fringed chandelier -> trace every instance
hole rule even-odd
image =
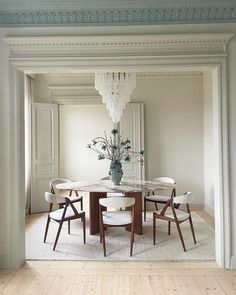
[[[99,93],[102,97],[102,101],[106,104],[106,107],[114,123],[118,123],[122,116],[123,111],[125,108],[126,103],[130,102],[130,97],[136,85],[136,73],[116,72],[110,72],[102,73],[104,72],[95,73],[95,89],[99,91]]]

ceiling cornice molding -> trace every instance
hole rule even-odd
[[[150,78],[169,77],[185,77],[202,76],[202,72],[200,71],[162,71],[158,72],[139,72],[136,74],[137,78]],[[95,77],[94,73],[60,73],[58,74],[38,74],[34,75],[35,80],[36,79],[87,79],[91,79],[93,82]],[[70,90],[75,89],[81,89],[81,87],[84,89],[92,89],[90,88],[95,86],[93,85],[75,86],[71,86],[51,85],[53,86],[48,86],[49,90],[51,91],[55,90],[60,91],[60,89],[70,88]]]
[[[193,34],[176,34],[154,35],[116,35],[108,36],[104,35],[100,36],[56,36],[34,37],[7,37],[3,39],[12,50],[12,54],[29,56],[30,54],[35,55],[50,55],[63,54],[64,56],[73,54],[83,56],[92,56],[100,53],[112,55],[120,55],[125,54],[134,55],[142,52],[142,55],[147,54],[152,54],[156,53],[163,54],[173,53],[178,54],[199,52],[200,47],[202,52],[218,53],[222,53],[226,52],[226,45],[234,34],[228,33],[197,33]]]
[[[93,85],[49,85],[48,88],[51,94],[51,98],[52,102],[57,102],[55,103],[63,104],[70,101],[71,104],[71,102],[80,101],[80,103],[91,102],[97,102],[102,101],[101,97],[98,92]]]
[[[167,0],[165,1],[121,1],[117,2],[111,1],[92,1],[73,3],[53,3],[49,4],[45,3],[30,3],[24,0],[20,5],[19,2],[9,4],[6,1],[0,10],[0,26],[67,26],[82,26],[113,25],[158,24],[185,23],[199,23],[236,22],[236,1],[230,0],[182,1],[173,1]]]
[[[91,72],[92,84],[88,85],[81,85],[83,84],[77,85],[49,85],[48,88],[51,94],[50,100],[55,103],[64,104],[68,103],[71,104],[75,102],[81,104],[90,103],[92,102],[101,103],[102,99],[98,92],[95,88],[94,83],[94,76]],[[196,77],[202,76],[202,72],[198,71],[170,71],[166,72],[149,72],[137,73],[137,78],[153,78],[174,77]],[[45,75],[42,74],[38,75],[41,78],[52,78],[52,75]],[[70,74],[66,75],[67,74],[62,74],[62,78],[70,78]],[[78,78],[82,78],[83,74],[73,74],[73,78],[77,75]],[[56,78],[60,78],[60,75],[57,75]]]

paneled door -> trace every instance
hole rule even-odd
[[[48,205],[44,197],[45,191],[49,191],[49,184],[50,180],[58,176],[58,104],[52,104],[34,103],[32,106],[32,172],[31,195],[31,213],[42,212],[48,210]]]
[[[142,103],[128,103],[125,109],[119,125],[120,127],[120,131],[123,135],[123,137],[130,139],[131,143],[132,150],[139,152],[139,151],[144,150],[144,107]],[[124,173],[123,178],[133,180],[145,179],[145,175],[144,162],[139,160],[139,158],[135,158],[128,162],[122,162],[122,168]]]

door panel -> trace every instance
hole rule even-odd
[[[58,105],[54,104],[48,104],[36,103],[32,105],[32,175],[31,198],[31,213],[42,212],[48,210],[48,205],[44,197],[44,193],[49,190],[49,184],[50,180],[58,176]]]
[[[129,103],[127,104],[120,122],[120,132],[122,133],[124,138],[130,139],[131,143],[132,150],[138,152],[144,149],[144,109],[142,103]],[[140,162],[139,158],[135,158],[128,162],[122,162],[122,167],[124,175],[123,176],[124,179],[131,179],[136,180],[145,178],[144,170],[144,163]]]

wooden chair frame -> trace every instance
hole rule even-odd
[[[174,222],[176,225],[178,232],[184,251],[186,252],[186,249],[182,233],[179,225],[187,220],[189,220],[191,230],[194,243],[196,244],[196,239],[193,224],[191,214],[190,207],[188,203],[186,205],[186,210],[189,215],[189,217],[183,220],[179,221],[177,217],[176,212],[175,210],[179,208],[180,204],[174,204],[173,199],[174,198],[170,198],[166,204],[161,211],[160,214],[156,212],[153,212],[153,243],[155,246],[156,242],[156,219],[160,219],[163,220],[168,221],[169,226],[171,222]],[[166,211],[168,207],[171,207],[174,218],[167,217],[165,214]]]
[[[80,207],[82,212],[83,210],[83,197],[82,195],[80,200],[71,200],[71,204],[72,203],[80,202]],[[56,193],[53,186],[51,182],[56,179],[52,179],[54,180],[50,181],[50,190],[52,194],[56,194]],[[59,208],[61,208],[67,203],[61,203],[60,205],[59,203]],[[73,190],[70,190],[69,193],[69,197],[71,197],[73,193]],[[78,191],[74,191],[77,198],[78,197],[79,197]],[[64,181],[67,179],[63,179]],[[70,182],[70,180],[67,181]]]
[[[158,210],[158,208],[157,203],[164,204],[166,204],[166,201],[160,201],[150,200],[146,199],[146,196],[144,196],[144,221],[146,221],[147,203],[146,205],[147,202],[151,202],[155,204],[155,209]],[[173,187],[170,198],[172,198],[176,196],[176,189],[174,188]],[[155,195],[155,192],[153,191],[148,191],[147,196],[150,196],[150,192],[153,195]],[[168,227],[169,229],[170,227],[170,223]]]
[[[131,230],[130,245],[130,256],[132,256],[133,252],[134,234],[134,216],[135,204],[134,204],[131,206],[125,208],[126,211],[129,210],[131,211],[132,221],[131,223],[119,225],[113,225],[107,224],[103,222],[103,216],[102,212],[103,212],[105,208],[106,211],[106,207],[105,207],[100,204],[99,205],[99,215],[100,233],[100,243],[104,243],[103,244],[104,257],[106,257],[106,253],[105,234],[105,229],[108,227],[124,227],[131,226]],[[120,209],[122,212],[121,208]]]
[[[64,222],[68,222],[68,234],[70,234],[70,221],[75,219],[79,219],[81,218],[83,225],[83,242],[85,245],[86,241],[86,237],[85,212],[81,212],[81,213],[78,212],[73,204],[68,197],[66,197],[62,198],[66,200],[66,202],[60,203],[58,204],[65,204],[63,208],[64,208],[61,220],[52,219],[55,221],[59,223],[59,225],[56,237],[53,248],[53,252],[55,250],[60,234],[62,226]],[[53,204],[55,203],[50,203],[49,208],[48,216],[46,224],[45,232],[44,237],[44,244],[46,241],[47,235],[50,221],[51,221],[50,213],[52,212]],[[67,209],[69,206],[71,207],[75,215],[70,217],[65,218]]]

